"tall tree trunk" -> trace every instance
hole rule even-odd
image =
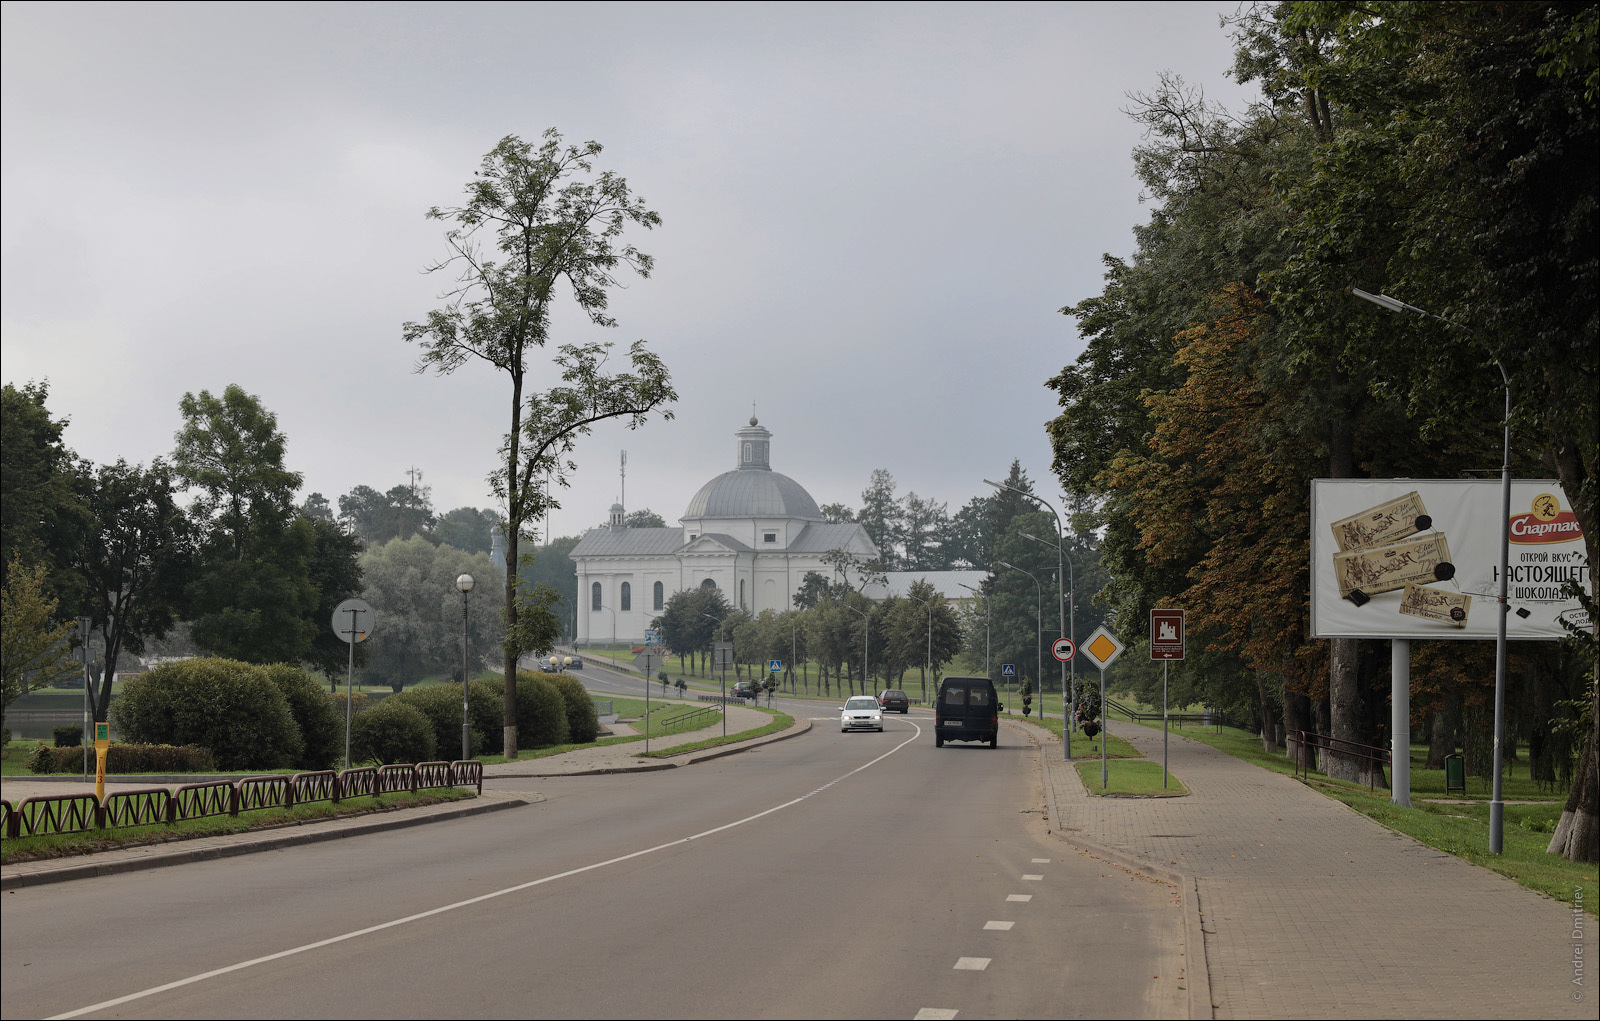
[[[1260,724],[1260,736],[1265,753],[1272,754],[1277,751],[1274,716],[1272,702],[1266,682],[1266,672],[1256,671],[1257,692],[1259,705],[1258,712]]]
[[[1284,742],[1287,756],[1292,762],[1301,763],[1305,761],[1306,750],[1302,744],[1300,737],[1300,732],[1311,728],[1309,699],[1303,694],[1291,691],[1286,684],[1283,693]]]
[[[1591,726],[1584,743],[1573,785],[1547,851],[1578,862],[1595,863],[1600,860],[1600,615],[1594,611],[1600,607],[1600,584],[1592,567],[1600,564],[1600,527],[1594,502],[1583,485],[1595,469],[1595,465],[1584,463],[1583,452],[1571,436],[1552,436],[1558,474],[1582,528],[1588,561],[1591,608],[1589,653],[1593,657],[1590,712]]]
[[[1339,741],[1358,742],[1360,701],[1358,688],[1359,640],[1350,638],[1330,639],[1330,668],[1328,694],[1329,715],[1326,729],[1319,722],[1318,731]],[[1353,411],[1341,405],[1341,399],[1349,384],[1349,376],[1335,365],[1330,369],[1329,380],[1333,403],[1329,425],[1329,470],[1331,478],[1351,478],[1355,476],[1354,440],[1352,427]],[[1323,771],[1331,777],[1353,781],[1364,780],[1366,771],[1359,759],[1336,753],[1323,753]]]

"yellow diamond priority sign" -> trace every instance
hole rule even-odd
[[[1087,640],[1078,646],[1079,651],[1086,655],[1097,668],[1105,671],[1120,655],[1126,647],[1105,627],[1101,626]]]

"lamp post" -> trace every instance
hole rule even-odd
[[[1050,510],[1056,520],[1058,535],[1062,537],[1063,543],[1058,543],[1058,583],[1062,576],[1060,572],[1063,565],[1070,565],[1070,561],[1065,558],[1063,547],[1064,535],[1061,516],[1051,504],[1034,494],[1006,484],[984,479],[985,483],[997,489],[1013,492]],[[1070,736],[1074,715],[1068,705],[1076,702],[1074,663],[1070,677],[1070,703],[1068,703],[1069,691],[1063,690],[1063,755],[1069,761],[1072,757]],[[1058,611],[1061,618],[1059,634],[1065,634],[1067,630],[1065,606],[1058,599]],[[1075,577],[1074,573],[1073,606],[1075,618]],[[1075,619],[1073,626],[1075,633]]]
[[[1035,677],[1042,681],[1042,588],[1038,579],[1028,571],[1003,561],[996,561],[999,565],[1025,574],[1035,581],[1036,589],[1036,611],[1037,625],[1036,648],[1036,672]],[[1044,717],[1042,684],[1041,683],[1040,698],[1040,719]],[[1063,731],[1066,732],[1068,714],[1064,708]]]
[[[1501,513],[1498,525],[1500,536],[1499,583],[1498,598],[1493,755],[1494,778],[1490,808],[1490,853],[1501,854],[1503,849],[1502,751],[1504,698],[1507,660],[1507,638],[1510,495],[1511,491],[1510,462],[1512,394],[1509,376],[1501,359],[1493,357],[1502,377],[1505,399],[1503,430],[1503,460],[1501,472]],[[1350,292],[1355,296],[1394,312],[1410,312],[1438,320],[1458,329],[1466,329],[1461,324],[1383,294],[1373,294],[1351,286]],[[1399,761],[1398,744],[1394,760]]]
[[[959,582],[960,587],[965,588],[974,593],[974,595],[983,598],[986,622],[986,676],[992,677],[991,652],[990,617],[990,610],[987,598],[977,589]]]
[[[721,680],[721,692],[723,711],[723,736],[726,737],[726,662],[721,656],[717,654],[716,658]],[[713,615],[701,612],[701,616],[714,622],[717,626],[713,633],[713,651],[716,652],[715,637],[715,632],[720,629],[724,619]],[[646,687],[648,692],[648,681]]]
[[[841,603],[844,608],[863,617],[864,621],[863,660],[863,668],[861,681],[863,694],[866,690],[868,677],[868,647],[870,632],[870,617],[862,611]]]
[[[1070,726],[1075,713],[1075,570],[1071,560],[1065,556],[1060,542],[1040,538],[1029,533],[1021,532],[1023,537],[1038,543],[1055,547],[1058,552],[1058,564],[1065,563],[1070,581],[1070,604],[1067,610],[1067,619],[1071,628],[1070,637],[1073,643],[1074,655],[1071,665],[1071,703],[1068,702],[1069,685],[1068,680],[1069,663],[1064,661],[1060,665],[1062,673],[1062,687],[1064,703],[1064,754],[1067,759],[1071,759]],[[1064,593],[1061,588],[1063,580],[1058,567],[1058,600],[1065,602],[1068,593]]]
[[[468,667],[468,597],[476,582],[471,574],[463,573],[456,578],[456,586],[462,595],[463,615],[462,659],[462,688],[463,696],[462,747],[461,756],[464,761],[470,758],[469,702],[468,693],[469,676]],[[507,679],[508,684],[514,683],[514,679]]]

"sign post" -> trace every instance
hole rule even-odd
[[[1150,614],[1150,648],[1152,660],[1161,660],[1163,665],[1163,789],[1168,787],[1168,689],[1170,660],[1184,660],[1185,626],[1184,609],[1151,609]]]
[[[1108,787],[1107,744],[1106,738],[1108,734],[1105,703],[1105,671],[1120,655],[1126,648],[1107,627],[1101,626],[1092,634],[1083,647],[1083,652],[1100,670],[1100,720],[1102,759],[1102,789]]]
[[[332,620],[332,627],[335,633],[350,646],[347,673],[345,748],[345,768],[349,769],[351,765],[351,726],[353,699],[353,661],[355,644],[366,640],[370,635],[374,618],[373,608],[362,599],[346,599],[336,607]]]
[[[732,641],[717,641],[714,647],[715,656],[720,669],[721,681],[721,694],[723,702],[723,736],[726,737],[726,709],[727,705],[726,670],[729,662],[733,656],[734,649]]]
[[[97,722],[93,725],[95,729],[94,742],[97,762],[96,781],[96,797],[103,805],[105,796],[104,789],[109,746],[109,724],[105,722]]]
[[[646,700],[645,729],[646,746],[645,753],[649,754],[651,711],[650,707],[651,687],[662,661],[659,651],[653,644],[647,644],[643,651],[636,656],[634,662],[635,666],[640,669],[644,678]],[[649,639],[647,631],[647,643]]]
[[[1063,741],[1064,755],[1069,762],[1072,758],[1070,735],[1072,727],[1072,715],[1075,708],[1070,702],[1068,692],[1063,689]],[[1064,665],[1072,660],[1076,652],[1075,643],[1069,637],[1061,637],[1052,644],[1052,655]]]

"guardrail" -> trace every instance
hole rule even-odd
[[[1390,752],[1386,748],[1353,742],[1303,730],[1296,730],[1299,741],[1298,753],[1295,757],[1296,776],[1305,779],[1309,779],[1309,773],[1314,767],[1315,757],[1311,752],[1315,749],[1366,761],[1369,775],[1369,792],[1375,791],[1375,778],[1379,767],[1390,764]]]
[[[0,800],[0,831],[7,839],[154,824],[171,824],[186,820],[325,801],[336,803],[347,798],[471,785],[482,794],[483,764],[476,759],[375,767],[355,767],[341,772],[325,771],[243,777],[236,781],[215,781],[181,785],[175,789],[153,788],[112,792],[101,802],[91,793],[33,796],[16,803]]]

